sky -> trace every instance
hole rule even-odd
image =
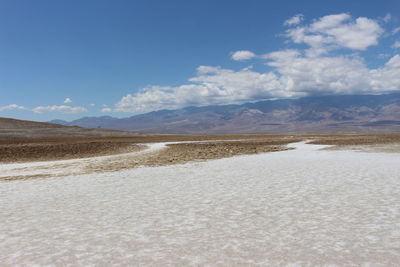
[[[102,116],[125,117],[160,109],[173,109],[189,106],[217,105],[252,102],[268,99],[293,98],[318,95],[359,94],[382,94],[400,90],[400,1],[394,0],[279,1],[237,0],[172,0],[168,1],[142,0],[67,0],[0,0],[0,116],[40,121],[56,119],[71,120],[88,116]]]

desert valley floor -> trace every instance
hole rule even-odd
[[[375,266],[398,266],[400,259],[400,153],[357,152],[346,150],[326,150],[324,146],[296,142],[288,145],[296,149],[269,153],[265,153],[158,167],[147,166],[101,173],[94,173],[37,179],[6,181],[0,183],[0,265],[12,266],[55,265],[134,265],[138,266],[175,265],[214,265],[235,266],[239,265],[300,266],[322,265]],[[53,164],[41,163],[0,164],[0,174],[12,173],[14,168],[23,167],[28,174],[30,166]]]

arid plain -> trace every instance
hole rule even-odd
[[[343,265],[396,266],[400,259],[400,210],[398,206],[400,186],[400,133],[362,134],[224,135],[159,135],[119,132],[71,127],[45,130],[41,128],[24,136],[23,130],[13,136],[8,129],[0,138],[0,219],[1,262],[6,265],[106,265],[110,263],[122,265],[220,265]]]

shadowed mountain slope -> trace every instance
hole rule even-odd
[[[35,139],[39,138],[68,137],[104,136],[131,136],[137,134],[132,132],[124,132],[112,130],[102,129],[89,129],[80,127],[72,126],[66,126],[58,124],[52,123],[38,122],[5,118],[0,118],[0,140],[23,139],[30,138]]]

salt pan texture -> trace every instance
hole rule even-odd
[[[298,143],[295,150],[246,156],[173,166],[133,169],[110,173],[8,182],[0,183],[0,263],[6,266],[27,265],[126,265],[330,265],[398,266],[400,259],[400,154],[368,153],[315,150],[321,146]]]

